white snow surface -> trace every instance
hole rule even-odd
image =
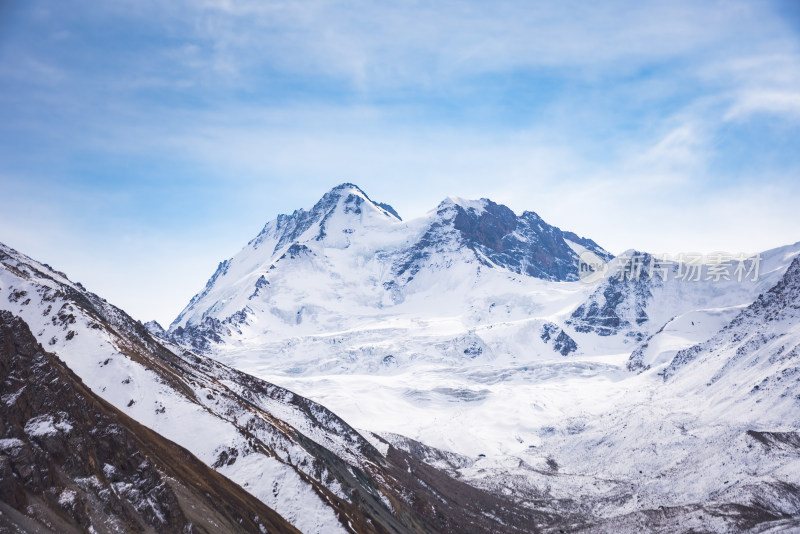
[[[597,514],[617,514],[666,505],[692,504],[721,496],[721,491],[761,480],[799,481],[799,463],[755,454],[747,430],[798,431],[798,403],[793,399],[740,404],[739,376],[732,374],[726,387],[712,394],[691,381],[665,384],[661,373],[679,351],[710,339],[762,293],[777,283],[800,250],[800,243],[763,253],[758,281],[671,281],[651,287],[646,310],[649,320],[642,328],[648,343],[642,348],[647,371],[638,375],[627,370],[628,358],[642,343],[624,331],[610,336],[578,332],[570,323],[570,314],[598,288],[578,282],[550,282],[487,266],[472,254],[457,247],[439,249],[390,299],[384,285],[398,280],[390,268],[403,246],[417,242],[436,214],[403,223],[367,202],[358,215],[339,206],[328,221],[327,236],[318,240],[319,226],[313,226],[293,241],[280,243],[282,234],[275,221],[228,263],[172,325],[171,332],[211,317],[223,321],[241,309],[247,312],[242,320],[230,322],[222,344],[212,344],[211,355],[224,363],[287,388],[325,405],[353,426],[379,434],[399,434],[473,459],[474,465],[459,469],[459,477],[494,490],[496,480],[522,476],[529,488],[565,498],[586,495],[617,504],[597,506]],[[551,323],[577,342],[577,351],[563,357],[541,333]],[[552,462],[558,465],[559,478],[540,475]],[[449,203],[481,209],[481,203],[449,198]],[[286,251],[298,244],[306,248],[291,258]],[[253,288],[262,275],[270,282],[262,290]],[[759,371],[764,375],[777,371],[766,362]],[[577,254],[583,248],[570,242]]]
[[[690,300],[670,292],[669,287],[654,296],[654,323],[646,352],[648,371],[639,375],[626,370],[630,354],[640,344],[623,334],[605,337],[577,332],[565,324],[567,317],[588,291],[578,283],[544,282],[501,273],[490,286],[475,283],[460,301],[468,303],[460,314],[437,315],[451,303],[438,302],[432,290],[428,307],[421,301],[413,312],[392,315],[382,310],[359,327],[295,336],[285,339],[218,347],[215,356],[231,365],[302,394],[330,408],[354,426],[380,434],[402,434],[432,446],[471,457],[476,463],[458,470],[458,475],[479,486],[497,491],[497,481],[521,478],[530,489],[566,499],[581,495],[616,503],[595,508],[598,515],[616,515],[641,509],[697,503],[721,497],[721,491],[769,479],[789,483],[800,480],[800,461],[757,453],[747,430],[796,431],[800,428],[800,405],[797,398],[753,397],[742,402],[744,381],[752,386],[780,372],[764,355],[756,368],[742,364],[710,391],[702,387],[710,378],[709,372],[686,373],[667,385],[660,374],[678,352],[710,339],[767,288],[775,284],[800,247],[795,247],[790,255],[764,253],[766,258],[780,257],[758,285],[727,291],[698,283]],[[555,323],[576,341],[579,351],[564,358],[540,338],[544,323]],[[788,342],[800,344],[800,326],[794,322],[782,338],[761,351],[768,354]],[[540,475],[551,459],[559,465],[559,479]],[[483,348],[475,358],[463,354],[469,345]],[[714,353],[710,361],[724,360],[730,355]],[[714,307],[686,309],[700,302]],[[506,283],[526,290],[506,291]]]
[[[38,437],[56,435],[61,432],[68,433],[72,430],[72,426],[66,419],[62,413],[57,415],[44,415],[33,418],[26,422],[25,431],[29,436]]]

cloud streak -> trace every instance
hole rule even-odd
[[[0,216],[0,239],[64,268],[140,317],[168,322],[224,256],[231,255],[275,214],[311,204],[337,181],[356,181],[377,199],[393,203],[404,216],[420,215],[450,193],[465,197],[488,196],[519,211],[531,208],[555,224],[586,234],[617,252],[630,247],[666,252],[677,249],[761,249],[800,239],[800,224],[790,215],[799,198],[800,157],[792,146],[800,131],[800,52],[797,29],[781,3],[736,1],[722,3],[674,2],[407,2],[259,1],[156,2],[149,0],[66,4],[40,0],[0,10],[0,189],[13,200]],[[170,255],[176,256],[149,270],[142,259]],[[107,269],[126,277],[127,285],[108,278]],[[172,290],[164,281],[181,278]]]

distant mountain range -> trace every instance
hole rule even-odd
[[[615,258],[594,241],[551,226],[531,211],[520,214],[491,201],[448,198],[423,217],[406,221],[388,204],[376,202],[352,183],[329,190],[312,208],[276,217],[234,257],[224,261],[167,330],[154,321],[143,324],[58,271],[0,243],[0,530],[14,532],[573,532],[779,532],[800,528],[800,243],[760,253],[758,277],[679,279],[687,265],[667,260],[659,272],[627,271],[631,257],[644,266],[654,262],[650,252],[629,251]],[[590,284],[580,279],[579,258],[589,254],[607,263],[607,275]]]

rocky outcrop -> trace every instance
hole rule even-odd
[[[653,297],[652,289],[663,286],[664,281],[661,273],[646,269],[654,257],[646,253],[634,253],[627,256],[627,260],[636,265],[636,269],[625,273],[625,265],[617,265],[616,270],[610,273],[591,294],[588,299],[574,310],[568,322],[578,332],[585,333],[592,332],[602,336],[616,335],[623,332],[639,341],[644,339],[644,327],[650,320],[646,310]]]
[[[576,342],[568,335],[562,330],[559,334],[554,341],[553,346],[554,350],[559,353],[563,356],[566,356],[573,352],[577,351],[578,346]]]
[[[540,337],[546,343],[552,343],[552,349],[564,356],[566,356],[578,350],[578,344],[562,329],[554,323],[547,322],[542,327]]]

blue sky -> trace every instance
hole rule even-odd
[[[590,237],[615,253],[632,247],[655,252],[756,251],[800,241],[800,5],[796,1],[538,2],[302,1],[9,1],[0,3],[0,241],[55,266],[140,319],[169,323],[211,274],[219,261],[233,255],[276,214],[311,205],[336,183],[352,180],[376,200],[390,203],[406,218],[425,213],[448,195],[491,198],[517,210],[534,210],[551,223]]]

